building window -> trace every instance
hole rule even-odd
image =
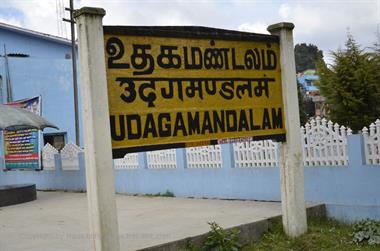
[[[44,141],[44,145],[48,143],[54,147],[59,151],[62,150],[65,145],[66,139],[66,132],[62,132],[58,133],[44,133],[43,136]]]

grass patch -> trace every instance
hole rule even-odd
[[[353,242],[352,236],[353,230],[352,226],[343,224],[333,220],[316,218],[308,219],[308,232],[300,237],[294,238],[290,238],[285,235],[283,231],[282,224],[280,220],[275,221],[270,231],[266,233],[256,242],[252,243],[243,249],[245,251],[256,251],[267,250],[286,251],[290,250],[293,251],[309,251],[332,250],[357,251],[376,250],[380,250],[380,245],[372,246],[365,244],[357,244]]]
[[[175,197],[174,193],[168,190],[165,190],[167,191],[163,193],[149,194],[145,194],[142,196],[149,197]]]

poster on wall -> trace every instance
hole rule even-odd
[[[5,164],[5,168],[9,170],[16,169],[27,169],[31,170],[40,169],[39,135],[39,131],[36,129],[23,129],[19,130],[11,131],[4,130],[4,146]],[[12,102],[5,105],[7,105],[24,109],[28,110],[38,115],[41,115],[41,99],[40,95],[35,97],[29,98]]]

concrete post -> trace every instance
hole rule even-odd
[[[103,9],[83,7],[74,14],[76,20],[78,33],[79,49],[80,81],[83,117],[85,159],[86,169],[86,178],[90,231],[91,242],[93,250],[100,251],[116,251],[120,250],[119,243],[118,224],[117,219],[115,197],[115,189],[112,165],[112,157],[107,90],[104,45],[102,19],[105,14]]]
[[[141,169],[146,169],[148,168],[147,159],[147,153],[145,152],[141,152],[138,154],[138,158],[139,166]]]
[[[222,168],[226,169],[227,168],[234,168],[234,159],[233,144],[231,143],[227,143],[229,144],[221,144],[222,164]]]
[[[187,167],[186,154],[186,149],[184,148],[177,148],[176,151],[176,158],[177,170],[184,169]]]
[[[280,52],[281,68],[282,86],[284,107],[285,123],[287,132],[286,137],[286,142],[281,145],[281,161],[280,165],[281,181],[281,187],[282,215],[284,230],[289,236],[294,237],[301,235],[307,231],[307,226],[306,211],[304,195],[304,169],[303,165],[301,137],[297,89],[295,62],[293,39],[292,31],[295,25],[291,23],[279,23],[268,26],[267,30],[273,35],[279,36],[280,40]]]
[[[349,157],[349,162],[348,167],[351,169],[356,169],[360,172],[361,172],[362,166],[367,164],[366,163],[365,150],[364,139],[362,134],[356,134],[352,135],[347,136],[347,153]]]

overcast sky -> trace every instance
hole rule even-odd
[[[314,0],[285,1],[275,0],[269,1],[257,0],[142,0],[75,0],[75,8],[86,6],[103,7],[107,13],[104,19],[104,24],[111,25],[198,25],[262,33],[267,33],[266,27],[271,24],[283,21],[295,23],[295,43],[313,43],[324,51],[326,57],[331,50],[335,50],[344,45],[348,30],[363,47],[370,47],[376,40],[376,33],[380,28],[380,0]],[[69,6],[69,0],[1,0],[0,13],[0,22],[11,24],[46,33],[69,37],[69,25],[65,26],[67,32],[59,21],[63,14],[63,6]]]

